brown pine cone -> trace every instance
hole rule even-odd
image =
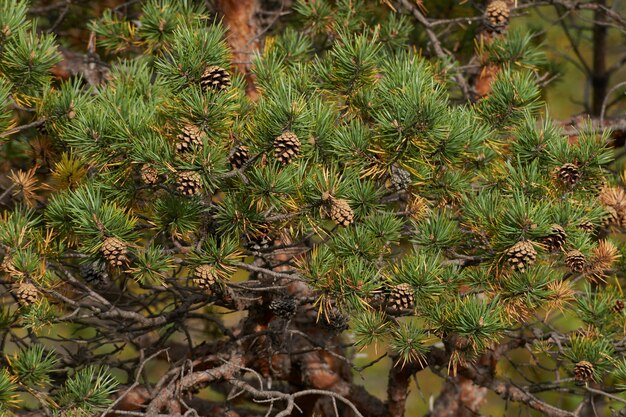
[[[241,145],[237,145],[234,149],[229,159],[229,161],[234,169],[239,169],[248,161],[249,157],[249,150],[247,146]]]
[[[530,241],[518,241],[515,245],[508,249],[506,253],[507,261],[514,269],[523,272],[525,271],[527,266],[531,265],[536,261],[537,253]]]
[[[177,151],[182,153],[191,151],[195,148],[199,148],[203,146],[204,142],[203,141],[204,132],[201,131],[197,126],[190,124],[183,125],[179,134],[177,135],[176,148]]]
[[[414,308],[415,304],[415,298],[414,291],[410,284],[406,283],[402,283],[392,287],[388,297],[388,304],[392,309],[397,310],[403,310],[410,309]]]
[[[144,164],[141,169],[141,177],[143,182],[147,185],[154,185],[157,183],[159,175],[157,170],[149,164]]]
[[[10,276],[10,277],[19,278],[24,276],[24,273],[18,270],[13,262],[12,255],[7,253],[0,264],[0,272],[3,272]]]
[[[575,364],[574,371],[574,376],[577,383],[583,383],[593,379],[594,372],[594,368],[593,364],[587,361],[583,360]]]
[[[128,261],[127,254],[127,246],[125,242],[115,237],[107,237],[104,241],[101,247],[101,252],[110,265],[114,267],[119,267],[123,265]]]
[[[330,217],[336,224],[341,226],[346,227],[353,223],[354,219],[354,215],[353,211],[346,200],[342,199],[335,199],[333,198],[330,203]]]
[[[285,165],[289,163],[296,157],[297,157],[300,151],[301,143],[299,139],[296,134],[290,131],[286,131],[274,140],[275,157],[281,164]]]
[[[560,180],[566,184],[573,186],[580,180],[581,174],[577,165],[570,163],[566,163],[558,169],[557,174]]]
[[[202,190],[202,182],[200,174],[194,171],[182,171],[177,174],[177,191],[186,196],[193,196],[199,194]]]
[[[213,65],[208,67],[205,69],[201,78],[200,84],[203,91],[212,90],[217,91],[221,91],[226,90],[231,87],[232,84],[230,75],[227,70],[218,66]]]
[[[595,231],[595,227],[593,223],[590,221],[582,221],[578,226],[578,228],[586,233],[592,233]]]
[[[551,231],[549,235],[544,238],[543,242],[549,251],[555,251],[560,250],[563,246],[567,238],[567,235],[563,227],[558,224],[553,224],[551,227]]]
[[[33,284],[24,282],[14,287],[14,293],[18,301],[21,305],[28,306],[35,304],[40,298],[40,294],[37,288]]]
[[[207,264],[203,264],[195,268],[193,281],[195,285],[211,293],[217,283],[217,276],[215,268],[212,266]]]
[[[485,17],[490,28],[491,29],[497,32],[501,32],[505,29],[509,22],[510,14],[510,10],[508,4],[504,1],[496,0],[489,3],[485,11]]]
[[[573,272],[581,272],[584,270],[586,263],[586,259],[583,253],[577,250],[572,250],[568,252],[567,251],[565,263],[569,268]]]

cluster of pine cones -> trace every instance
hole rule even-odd
[[[537,252],[533,243],[527,240],[523,240],[516,243],[505,252],[505,261],[516,271],[525,272],[527,267],[535,263],[537,256]],[[567,238],[567,234],[561,225],[553,224],[549,235],[544,238],[542,243],[544,248],[550,252],[559,251],[563,249]],[[565,252],[565,265],[573,272],[579,273],[584,271],[587,264],[586,256],[578,250],[574,249]]]

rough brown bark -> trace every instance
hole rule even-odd
[[[257,96],[254,84],[254,78],[250,70],[250,60],[251,54],[259,48],[260,44],[259,38],[260,28],[256,16],[260,6],[260,0],[217,0],[217,6],[219,10],[223,15],[224,23],[229,30],[228,41],[233,51],[233,62],[238,70],[245,75],[247,83],[247,93],[249,97],[254,98]]]
[[[448,378],[445,383],[441,393],[435,402],[430,415],[440,417],[473,417],[479,414],[479,410],[485,399],[488,389],[475,385],[472,381],[461,376]]]
[[[387,415],[390,417],[404,417],[406,405],[409,393],[410,378],[416,373],[424,369],[426,363],[413,363],[402,366],[397,363],[397,357],[393,358],[395,364],[390,370],[388,375],[387,402]]]

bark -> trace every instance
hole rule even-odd
[[[408,398],[409,390],[410,378],[418,372],[424,369],[426,363],[413,363],[400,366],[397,362],[398,358],[394,356],[393,360],[395,365],[390,369],[388,378],[387,401],[387,415],[390,417],[403,417],[405,413],[406,403]]]
[[[476,79],[474,85],[474,92],[478,99],[486,96],[490,94],[492,89],[492,84],[495,80],[500,72],[500,67],[493,65],[487,65],[482,68],[480,73]]]
[[[251,68],[250,59],[254,51],[258,50],[260,45],[259,36],[261,31],[256,15],[260,8],[260,0],[217,0],[217,5],[218,9],[223,15],[224,23],[229,30],[228,41],[233,53],[233,62],[238,71],[245,75],[247,83],[247,93],[249,97],[254,98],[257,96],[254,83],[254,77],[250,70]]]
[[[592,86],[593,90],[592,97],[592,114],[595,116],[600,116],[602,110],[602,106],[607,93],[608,84],[609,78],[606,65],[607,43],[607,16],[606,12],[602,7],[598,7],[594,12],[593,37],[593,59]],[[606,6],[606,0],[599,0],[597,3],[602,6]]]
[[[444,417],[473,417],[479,414],[479,410],[485,399],[487,393],[487,389],[476,385],[470,380],[461,376],[447,379],[441,393],[435,402],[430,414],[431,416]]]

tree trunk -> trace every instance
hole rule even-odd
[[[593,38],[593,54],[592,87],[593,93],[592,100],[592,112],[593,116],[600,116],[604,100],[606,96],[609,78],[606,66],[607,42],[607,19],[606,12],[600,7],[594,11]],[[601,6],[606,6],[606,0],[600,0],[596,2]]]
[[[480,406],[484,403],[487,392],[487,389],[475,385],[472,381],[461,376],[447,378],[442,391],[435,401],[429,416],[434,417],[474,417],[479,415]]]
[[[217,0],[217,5],[218,9],[223,15],[224,23],[229,32],[228,39],[229,44],[233,51],[233,62],[238,70],[245,75],[247,86],[246,90],[248,95],[252,98],[256,98],[256,92],[254,82],[254,78],[250,70],[251,68],[250,60],[253,52],[259,48],[260,44],[259,38],[260,28],[257,18],[257,13],[260,8],[260,0]]]

